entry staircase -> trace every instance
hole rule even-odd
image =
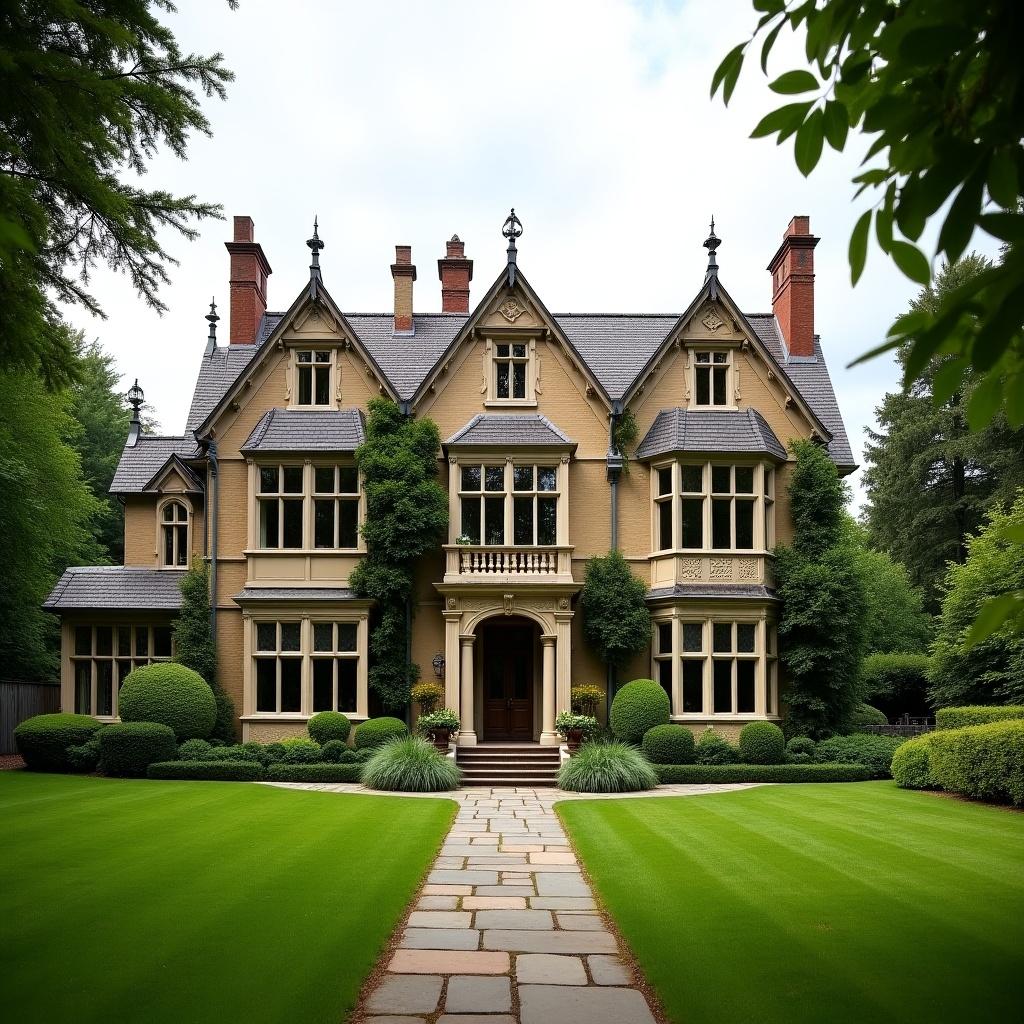
[[[463,773],[463,784],[467,786],[518,787],[551,787],[556,785],[560,761],[559,746],[542,746],[538,744],[485,743],[473,746],[460,746],[456,748],[456,760]]]

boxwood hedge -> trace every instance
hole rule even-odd
[[[13,731],[18,751],[29,769],[36,771],[65,772],[76,770],[68,755],[68,748],[85,744],[105,726],[91,716],[84,715],[55,713],[35,716],[20,723]]]
[[[343,742],[347,741],[351,728],[350,720],[344,714],[334,711],[325,711],[314,715],[307,723],[307,730],[311,739],[321,745],[333,740],[337,740]]]
[[[350,783],[360,782],[363,765],[357,764],[342,764],[314,763],[312,764],[271,764],[267,770],[266,777],[269,781],[288,782]]]
[[[854,763],[863,765],[870,769],[876,778],[888,778],[891,773],[891,763],[894,752],[903,742],[902,737],[895,737],[861,733],[844,736],[834,736],[820,742],[816,745],[813,757],[816,762]]]
[[[654,767],[661,783],[699,784],[758,782],[782,783],[855,782],[872,779],[872,771],[863,765],[851,764],[829,763],[825,764],[789,764],[767,765],[735,764],[711,765],[658,765]]]
[[[908,789],[928,789],[937,788],[937,784],[931,773],[929,750],[933,733],[909,739],[900,745],[893,754],[891,766],[891,774],[898,787]]]
[[[976,799],[1024,805],[1024,720],[1011,720],[953,730],[938,731],[929,735],[928,760],[930,774],[942,789]]]
[[[137,777],[145,776],[149,765],[157,762],[174,760],[177,756],[177,746],[174,733],[169,726],[153,722],[127,722],[108,726],[100,735],[100,770],[106,775]]]
[[[149,779],[180,780],[245,781],[260,781],[266,777],[266,772],[259,763],[252,761],[167,761],[151,764],[146,771]]]
[[[644,734],[641,746],[642,751],[649,761],[655,764],[691,764],[695,759],[695,740],[692,732],[684,726],[668,724],[654,726]]]
[[[936,730],[949,730],[1007,720],[1024,720],[1024,706],[964,706],[939,709],[936,713]]]
[[[745,763],[761,765],[778,764],[784,762],[785,746],[785,737],[780,727],[773,723],[765,721],[759,721],[745,724],[740,732],[739,741],[740,756]]]
[[[406,723],[397,718],[384,716],[379,718],[369,719],[357,726],[355,730],[355,747],[362,749],[376,747],[386,742],[390,739],[404,737],[409,733]]]

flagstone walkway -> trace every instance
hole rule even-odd
[[[417,901],[399,931],[395,946],[387,953],[380,973],[351,1020],[366,1024],[653,1024],[656,1020],[617,935],[608,929],[552,806],[563,799],[619,799],[626,795],[569,794],[555,789],[478,789],[431,795],[453,797],[461,807]],[[679,786],[628,796],[689,796],[749,786]],[[310,784],[295,788],[368,793],[356,786]]]

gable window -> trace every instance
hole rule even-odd
[[[468,544],[500,546],[510,543],[516,546],[553,546],[557,544],[557,530],[559,491],[557,466],[513,463],[494,465],[460,465],[459,470],[460,534]]]
[[[189,563],[189,546],[188,542],[189,520],[187,507],[180,501],[174,500],[162,505],[160,529],[161,533],[161,564],[166,567],[187,567]]]
[[[730,352],[726,351],[694,351],[693,385],[694,405],[706,407],[728,406],[732,404],[729,398],[729,378],[731,362]]]
[[[295,354],[295,362],[296,384],[294,405],[306,407],[328,407],[332,404],[331,395],[332,352],[328,350],[298,350]]]
[[[525,400],[527,396],[527,382],[529,359],[529,352],[527,343],[497,343],[494,350],[495,397],[499,400]]]
[[[115,718],[118,713],[117,698],[121,685],[132,670],[157,661],[169,661],[173,653],[172,629],[166,625],[80,625],[74,627],[71,658],[71,671],[74,690],[75,713]]]

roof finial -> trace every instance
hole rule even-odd
[[[205,354],[210,357],[217,348],[216,333],[216,325],[220,318],[216,311],[215,297],[211,297],[210,311],[205,317],[209,323],[209,331],[207,344]]]
[[[313,236],[305,242],[312,252],[312,261],[310,265],[310,297],[315,300],[317,296],[317,285],[322,281],[319,260],[319,253],[325,246],[318,233],[318,218],[315,214]]]
[[[128,438],[126,443],[128,447],[134,447],[138,440],[141,430],[140,410],[145,398],[144,393],[136,378],[134,385],[129,390],[126,397],[133,410]]]
[[[708,265],[705,280],[707,282],[713,278],[717,279],[718,271],[718,266],[716,258],[717,248],[721,243],[721,240],[716,236],[715,231],[714,218],[712,215],[710,226],[710,234],[703,244],[708,250]]]
[[[516,261],[517,257],[516,240],[523,232],[523,224],[516,215],[514,208],[511,208],[510,214],[504,223],[502,231],[503,236],[507,238],[509,242],[507,250],[508,268],[508,284],[511,288],[515,282]]]

